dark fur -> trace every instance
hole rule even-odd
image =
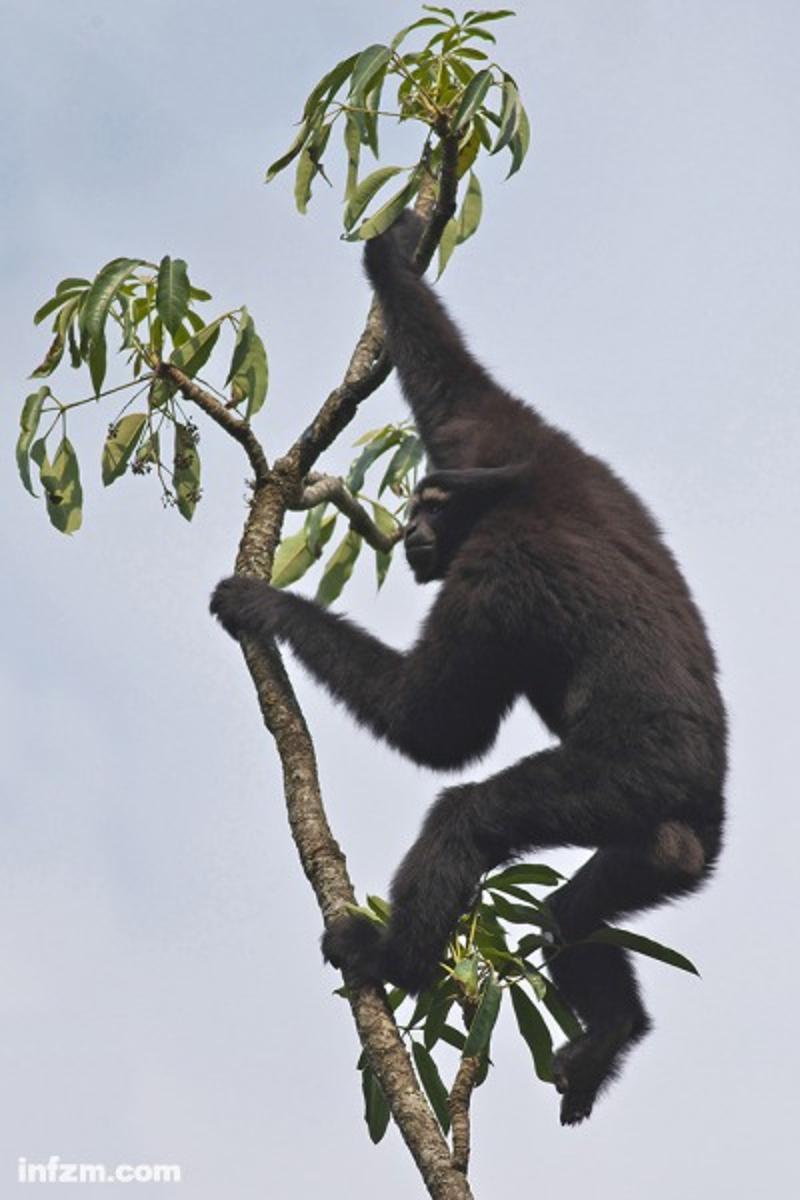
[[[720,848],[725,767],[725,721],[712,650],[685,581],[645,507],[611,470],[498,386],[472,357],[438,299],[407,262],[417,228],[409,214],[394,229],[366,245],[366,265],[386,318],[389,348],[434,472],[420,489],[405,547],[418,579],[444,579],[415,645],[406,654],[390,648],[351,623],[304,599],[241,576],[220,584],[211,606],[230,633],[268,642],[273,636],[286,640],[309,671],[367,728],[415,761],[436,768],[458,768],[486,753],[515,697],[524,695],[560,743],[478,783],[447,788],[433,806],[391,885],[392,917],[385,937],[352,916],[335,920],[324,939],[325,955],[357,979],[387,979],[413,992],[430,984],[458,916],[471,902],[482,872],[529,850],[568,845],[596,848],[594,856],[550,901],[565,940],[575,941],[603,924],[700,887]],[[588,1117],[596,1095],[649,1025],[628,955],[617,947],[590,943],[552,955],[551,975],[584,1024],[585,1035],[561,1050],[554,1061],[564,1124]]]

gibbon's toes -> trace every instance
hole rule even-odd
[[[562,1097],[560,1109],[560,1121],[562,1125],[577,1125],[590,1116],[596,1096],[596,1089],[571,1085],[569,1066],[570,1058],[565,1052],[569,1047],[565,1047],[554,1056],[552,1068],[553,1082],[557,1091]]]
[[[438,963],[440,955],[431,955],[429,948],[424,948],[407,941],[393,941],[389,938],[383,946],[383,973],[386,980],[411,995],[417,995],[433,984],[439,971]]]
[[[380,928],[369,919],[350,914],[334,918],[322,936],[321,943],[323,958],[335,968],[345,972],[355,984],[382,982],[382,946],[383,936]]]
[[[596,1093],[589,1093],[574,1091],[568,1091],[562,1098],[560,1113],[560,1123],[565,1126],[572,1126],[580,1124],[590,1116],[592,1111]]]

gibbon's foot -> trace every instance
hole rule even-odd
[[[617,1074],[623,1057],[632,1046],[643,1037],[650,1027],[649,1019],[642,1016],[610,1029],[585,1033],[562,1047],[553,1058],[553,1079],[556,1089],[562,1095],[560,1119],[562,1125],[577,1125],[590,1116],[597,1096]]]
[[[210,610],[229,634],[236,639],[258,627],[261,632],[269,633],[269,620],[272,610],[278,610],[274,597],[281,594],[262,580],[243,575],[234,575],[220,582],[211,597]]]
[[[383,935],[379,927],[368,919],[351,913],[333,919],[321,938],[322,957],[335,968],[346,972],[355,984],[370,983],[379,983],[383,981]]]
[[[436,977],[438,963],[428,964],[413,946],[401,940],[395,940],[369,919],[351,913],[335,919],[323,935],[321,944],[324,959],[337,969],[345,970],[356,984],[387,982],[411,994],[417,994],[432,984]]]

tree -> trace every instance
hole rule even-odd
[[[75,533],[82,521],[81,471],[66,429],[73,413],[124,392],[125,404],[112,415],[103,451],[103,480],[109,486],[127,473],[157,477],[166,501],[190,521],[201,496],[201,458],[191,404],[241,445],[252,473],[252,500],[237,558],[237,569],[286,585],[298,579],[319,559],[343,517],[348,528],[325,567],[317,596],[328,603],[341,592],[365,541],[375,552],[379,583],[386,575],[420,457],[420,443],[407,423],[388,426],[368,436],[345,481],[314,473],[316,463],[391,369],[383,349],[380,313],[373,306],[342,382],[333,390],[309,426],[281,458],[269,464],[252,423],[266,401],[268,378],[265,348],[245,307],[206,321],[196,310],[211,297],[191,284],[185,262],[165,255],[158,264],[135,258],[115,258],[93,277],[64,279],[36,315],[37,323],[52,317],[53,339],[34,376],[49,380],[64,361],[90,374],[92,395],[63,403],[46,383],[24,401],[17,452],[22,481],[32,493],[37,472],[49,518],[60,532]],[[449,9],[426,6],[425,15],[386,44],[370,46],[338,63],[310,92],[294,144],[269,168],[268,179],[294,164],[296,207],[305,213],[315,184],[328,178],[324,159],[337,123],[346,158],[344,236],[360,241],[386,228],[405,205],[413,202],[429,222],[418,256],[424,266],[437,251],[440,274],[455,249],[478,229],[482,200],[475,166],[480,154],[506,152],[512,175],[524,162],[530,130],[515,81],[487,58],[495,23],[509,12],[469,12],[459,21]],[[391,1014],[405,998],[366,987],[346,991],[366,1051],[361,1064],[368,1126],[376,1141],[383,1133],[390,1109],[433,1196],[466,1196],[469,1097],[488,1069],[489,1038],[506,991],[540,1077],[548,1079],[550,1033],[537,1004],[541,1000],[570,1033],[575,1024],[530,958],[544,944],[540,935],[528,932],[512,950],[507,926],[547,924],[545,913],[529,885],[551,886],[559,878],[546,867],[520,866],[487,879],[486,897],[464,921],[441,983],[414,1006],[401,1037]],[[356,900],[322,808],[311,740],[279,657],[246,654],[263,715],[282,760],[292,833],[325,918]],[[378,154],[378,131],[392,114],[420,132],[420,150],[411,165],[362,170],[361,154]],[[130,383],[105,391],[107,349],[116,326],[131,369]],[[448,1093],[430,1051],[449,1039],[462,1053],[461,1067]],[[235,337],[223,390],[206,383],[206,369],[225,332]],[[302,528],[277,545],[287,511],[307,513]],[[382,473],[375,498],[363,497],[364,478],[374,467]],[[447,1023],[454,1005],[463,1011],[467,1033]],[[367,909],[376,921],[386,917],[381,900],[372,897]],[[452,1120],[453,1151],[442,1136]],[[378,198],[391,182],[392,197],[381,205]],[[411,1042],[415,1075],[403,1041]]]

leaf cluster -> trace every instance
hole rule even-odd
[[[82,521],[82,494],[77,454],[67,436],[67,416],[74,410],[128,390],[132,393],[112,417],[101,453],[101,477],[106,487],[125,474],[157,474],[165,501],[191,520],[201,493],[197,426],[184,413],[178,385],[165,368],[173,367],[189,380],[197,378],[209,359],[226,323],[237,335],[220,404],[249,421],[263,406],[269,382],[265,348],[245,307],[206,322],[195,306],[211,299],[209,293],[190,284],[186,262],[166,255],[158,266],[141,259],[117,258],[103,266],[93,279],[73,277],[60,281],[54,294],[35,312],[36,325],[52,316],[53,338],[43,360],[32,373],[33,378],[51,377],[62,364],[66,352],[72,369],[88,368],[92,389],[90,396],[63,403],[47,384],[26,398],[21,414],[16,456],[22,483],[35,496],[30,465],[37,466],[51,523],[62,532],[74,533]],[[127,384],[105,389],[109,340],[115,331],[131,377]],[[55,431],[58,440],[51,459],[48,455],[48,440]],[[52,418],[41,437],[36,436],[48,416]],[[138,411],[128,411],[139,398],[143,406]],[[170,434],[171,452],[164,443]]]
[[[455,248],[477,230],[482,211],[480,185],[472,166],[482,151],[494,155],[505,150],[511,157],[509,176],[519,170],[530,146],[530,124],[514,79],[489,58],[495,39],[491,23],[514,15],[511,10],[469,10],[459,18],[451,8],[423,4],[426,15],[399,31],[388,44],[375,43],[339,62],[314,86],[305,103],[298,132],[291,146],[267,168],[267,181],[295,163],[295,201],[299,212],[306,213],[316,178],[330,182],[324,160],[335,125],[339,122],[346,162],[343,215],[344,236],[349,239],[368,239],[386,230],[416,195],[426,177],[436,179],[441,165],[441,139],[458,138],[458,179],[470,176],[461,207],[448,229],[445,249],[440,255],[440,274]],[[361,164],[364,150],[379,158],[379,130],[387,120],[421,123],[426,135],[420,158],[408,165],[384,165],[365,173]],[[399,178],[401,186],[377,208],[370,207],[388,183]],[[406,39],[422,32],[427,39],[419,49],[406,49]]]
[[[350,466],[344,482],[352,496],[368,505],[374,522],[380,531],[389,536],[395,535],[404,510],[417,482],[419,468],[424,452],[422,442],[408,423],[391,424],[364,434],[355,444],[360,450]],[[301,529],[283,538],[276,552],[271,580],[274,586],[283,588],[302,578],[320,558],[335,529],[340,515],[327,501],[310,508]],[[351,575],[363,546],[363,536],[349,527],[324,565],[315,599],[326,607],[337,598]],[[383,586],[392,558],[392,551],[374,550],[377,587]],[[362,492],[368,472],[380,462],[383,469],[377,489],[377,498],[366,497]],[[395,499],[393,511],[380,501],[387,491]]]
[[[474,1056],[481,1060],[476,1085],[483,1083],[491,1066],[491,1040],[505,997],[509,998],[517,1030],[530,1053],[534,1072],[542,1082],[552,1083],[553,1029],[558,1028],[569,1041],[581,1035],[582,1025],[542,970],[545,964],[567,948],[543,898],[530,889],[555,888],[564,878],[551,867],[540,864],[516,864],[484,877],[474,908],[461,918],[435,984],[413,1001],[399,988],[390,989],[387,1000],[409,1045],[421,1084],[445,1134],[449,1129],[448,1089],[433,1052],[445,1045],[457,1050],[461,1060]],[[697,975],[696,967],[679,952],[626,930],[605,928],[590,935],[585,941],[614,944]],[[365,1119],[371,1139],[379,1142],[388,1127],[389,1109],[379,1083],[363,1054],[359,1060],[365,1104]],[[366,906],[352,906],[355,913],[383,927],[389,920],[390,906],[380,897],[368,896]],[[524,925],[530,930],[517,939],[516,928]],[[413,1004],[407,1017],[402,1012]]]

